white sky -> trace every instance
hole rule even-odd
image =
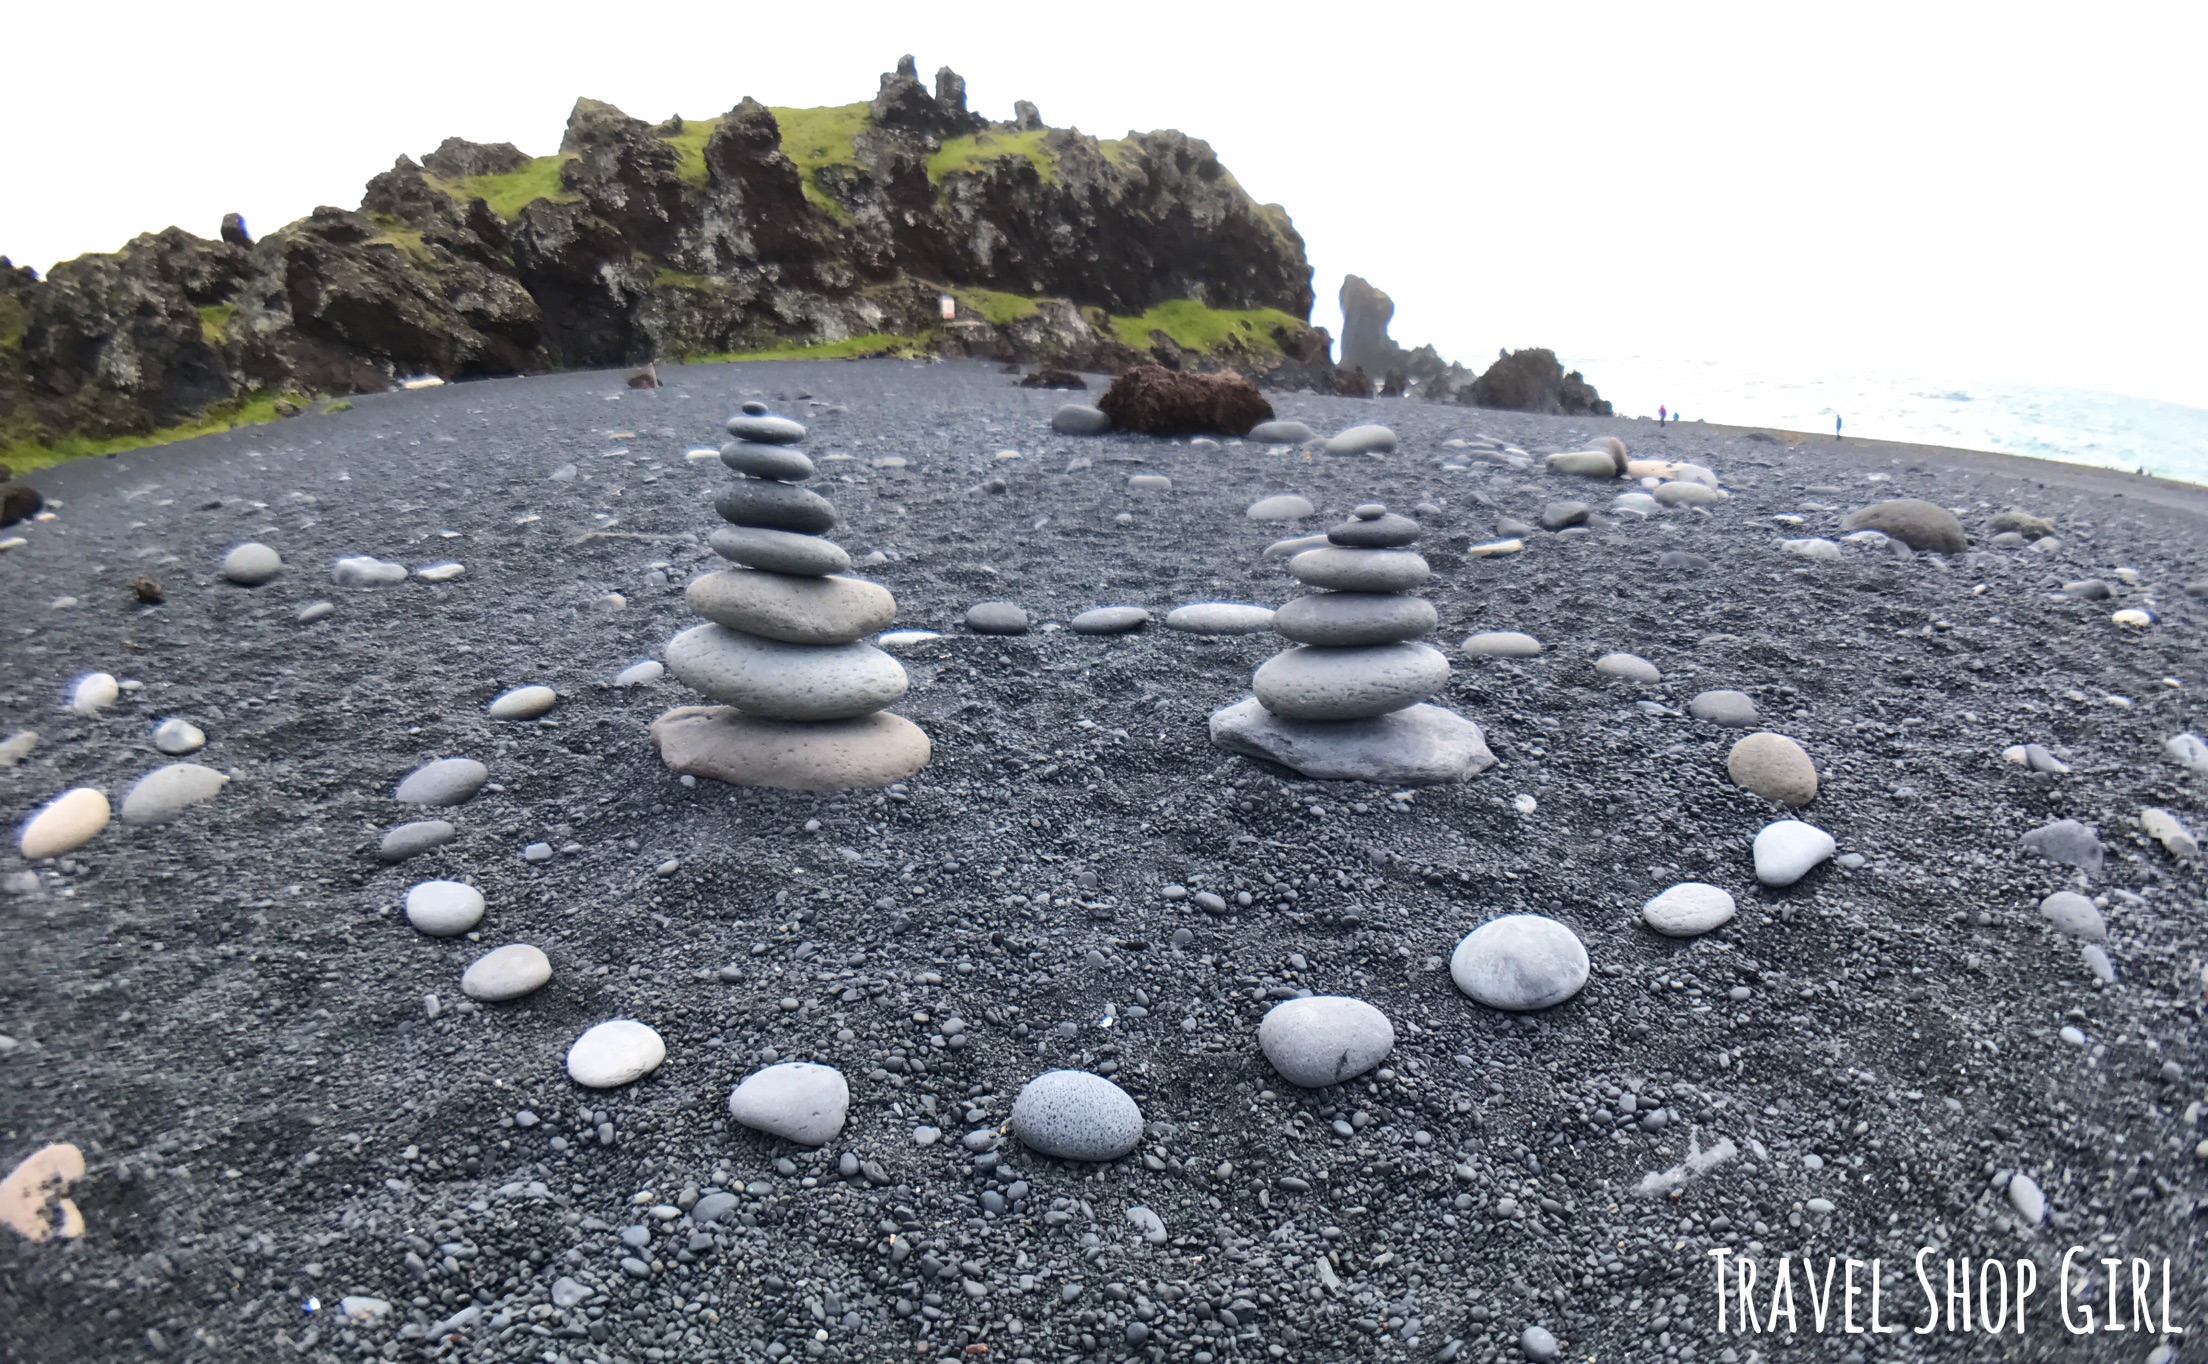
[[[1132,128],[1176,127],[1209,140],[1253,195],[1288,206],[1316,266],[1317,322],[1339,331],[1334,295],[1344,272],[1362,273],[1397,299],[1396,337],[1479,367],[1501,346],[1548,345],[1570,358],[1655,353],[1813,376],[1825,369],[2071,385],[2208,405],[2208,124],[2198,90],[2208,46],[2208,5],[1539,5],[993,5],[515,4],[375,7],[227,2],[17,12],[0,106],[0,251],[36,268],[173,223],[210,237],[231,208],[264,233],[323,203],[356,206],[364,182],[402,151],[419,157],[449,133],[551,152],[576,94],[605,98],[642,119],[719,114],[747,93],[778,106],[865,100],[901,52],[963,73],[974,108],[1000,119],[1025,97],[1052,123],[1112,137]]]

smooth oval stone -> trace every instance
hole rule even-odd
[[[1693,937],[1713,930],[1734,918],[1736,907],[1733,897],[1722,888],[1698,882],[1688,882],[1672,886],[1646,902],[1641,912],[1642,921],[1655,932],[1672,937]]]
[[[1311,996],[1283,1001],[1268,1011],[1257,1030],[1260,1049],[1277,1072],[1290,1083],[1309,1088],[1320,1088],[1346,1082],[1376,1067],[1395,1045],[1395,1030],[1383,1012],[1364,1000],[1343,996]]]
[[[64,793],[35,812],[22,827],[19,838],[19,850],[24,858],[33,861],[62,855],[83,846],[99,834],[110,822],[111,808],[104,793],[94,788],[76,788]]]
[[[1621,512],[1645,517],[1656,513],[1662,505],[1650,494],[1643,492],[1630,492],[1617,495],[1613,500],[1611,505],[1613,512]]]
[[[834,575],[815,577],[793,576],[736,567],[700,575],[688,584],[685,601],[698,615],[733,630],[794,644],[829,645],[848,643],[881,630],[894,620],[897,607],[892,593],[875,582]]]
[[[447,880],[432,880],[416,884],[406,893],[405,914],[410,924],[423,934],[435,937],[451,937],[470,931],[482,920],[486,907],[485,897],[478,889],[465,883]]]
[[[390,585],[403,581],[408,575],[408,570],[401,564],[376,559],[371,555],[344,556],[333,562],[332,578],[337,585],[349,587],[370,587]]]
[[[1769,887],[1782,887],[1794,884],[1816,866],[1834,855],[1837,843],[1829,833],[1798,820],[1781,820],[1768,825],[1755,836],[1753,847],[1754,865],[1759,882]]]
[[[163,823],[175,819],[190,807],[211,799],[230,781],[229,776],[214,769],[193,763],[174,763],[154,770],[139,780],[124,796],[120,809],[120,819],[127,825],[141,825]]]
[[[465,566],[459,563],[447,561],[417,569],[415,576],[421,581],[433,583],[442,583],[456,580],[465,574]]]
[[[1259,667],[1253,677],[1253,692],[1265,709],[1290,720],[1347,720],[1383,715],[1420,702],[1446,687],[1450,670],[1446,656],[1426,644],[1397,643],[1385,645],[1336,648],[1302,646],[1283,652]]]
[[[837,523],[833,506],[816,492],[791,484],[748,478],[729,483],[716,497],[715,509],[724,520],[739,526],[777,529],[812,535],[824,533]]]
[[[662,1038],[651,1028],[635,1020],[615,1019],[595,1025],[575,1040],[566,1057],[567,1072],[575,1082],[589,1088],[606,1089],[626,1085],[654,1071],[665,1060],[666,1050]]]
[[[804,440],[807,433],[806,426],[791,419],[771,415],[744,413],[727,420],[726,427],[728,434],[740,441],[772,446],[796,444]]]
[[[905,718],[883,711],[847,720],[799,722],[754,718],[731,707],[679,707],[658,718],[649,730],[665,764],[673,771],[738,785],[807,792],[878,789],[911,776],[927,763],[933,750],[926,734]]]
[[[152,742],[160,752],[173,756],[180,756],[198,751],[205,746],[206,736],[198,727],[180,718],[168,718],[153,731]]]
[[[1172,487],[1171,478],[1162,475],[1148,474],[1136,474],[1128,477],[1128,487],[1133,490],[1142,491],[1170,491]]]
[[[1713,505],[1727,500],[1727,495],[1721,491],[1693,482],[1674,481],[1660,484],[1653,492],[1654,498],[1661,504],[1667,506],[1694,506]]]
[[[1330,543],[1323,532],[1310,535],[1293,537],[1273,542],[1263,552],[1260,558],[1267,560],[1291,558],[1308,550],[1327,547]]]
[[[842,547],[816,535],[751,526],[726,526],[713,529],[708,538],[712,549],[723,558],[763,571],[797,576],[816,577],[845,572],[852,565],[849,555]]]
[[[223,559],[220,568],[221,575],[230,582],[245,586],[257,586],[269,582],[279,574],[283,566],[281,558],[275,550],[257,542],[248,542],[232,548]]]
[[[1082,435],[1106,434],[1112,427],[1111,419],[1103,412],[1092,406],[1077,404],[1067,404],[1057,409],[1051,420],[1051,429],[1059,434]]]
[[[1583,944],[1569,927],[1551,918],[1530,914],[1512,914],[1488,921],[1462,939],[1451,957],[1451,977],[1463,993],[1490,1007],[1517,1012],[1541,1010],[1570,998],[1583,988],[1590,974],[1590,959]]]
[[[1692,577],[1707,574],[1714,568],[1713,562],[1704,556],[1685,551],[1675,550],[1658,555],[1657,568],[1666,574],[1677,577]]]
[[[552,972],[551,964],[543,951],[533,945],[516,943],[500,947],[479,958],[466,969],[461,980],[461,990],[468,998],[485,1002],[509,1001],[532,993],[549,982]]]
[[[489,718],[507,720],[533,719],[542,716],[557,705],[558,695],[551,687],[542,685],[527,685],[508,690],[489,703],[487,710]]]
[[[1624,463],[1607,450],[1595,451],[1573,451],[1551,454],[1545,457],[1545,467],[1552,473],[1595,478],[1615,478],[1624,473]]]
[[[82,715],[94,715],[113,705],[120,697],[119,682],[110,674],[96,671],[78,680],[71,692],[71,709]]]
[[[1302,721],[1276,716],[1252,696],[1215,712],[1208,719],[1211,742],[1226,750],[1277,763],[1315,779],[1361,781],[1391,787],[1432,785],[1467,780],[1495,763],[1477,724],[1441,706],[1418,704],[1374,718],[1344,721]]]
[[[1968,536],[1958,518],[1945,508],[1921,499],[1897,498],[1876,502],[1852,512],[1842,524],[1845,531],[1876,530],[1917,550],[1943,553],[1959,553],[1968,548]]]
[[[1152,618],[1145,608],[1129,605],[1095,607],[1077,615],[1068,624],[1070,629],[1076,633],[1087,635],[1121,634],[1140,629]]]
[[[2095,827],[2070,819],[2062,819],[2036,828],[2022,837],[2020,845],[2052,860],[2091,873],[2098,873],[2103,865],[2104,851]]]
[[[2047,1208],[2045,1195],[2035,1181],[2027,1175],[2018,1172],[2010,1179],[2006,1192],[2012,1206],[2028,1227],[2036,1227],[2044,1220]]]
[[[1558,501],[1546,504],[1537,519],[1543,529],[1555,531],[1587,523],[1592,514],[1592,509],[1587,503],[1579,501]]]
[[[1462,649],[1468,656],[1488,658],[1522,658],[1535,656],[1541,653],[1544,647],[1538,639],[1529,634],[1513,631],[1485,631],[1470,636],[1463,642]]]
[[[1009,601],[989,601],[976,604],[968,609],[964,619],[967,627],[977,633],[992,635],[1017,635],[1026,633],[1030,624],[1028,615],[1023,608]]]
[[[2184,767],[2196,775],[2208,776],[2208,741],[2198,734],[2183,733],[2171,737],[2165,742],[2163,753],[2169,760]]]
[[[441,807],[461,804],[472,798],[487,780],[489,771],[481,762],[464,758],[445,758],[433,761],[418,768],[401,781],[395,793],[395,799],[404,803]]]
[[[1363,521],[1377,520],[1388,514],[1386,504],[1374,502],[1359,504],[1352,509],[1353,518]]]
[[[1410,551],[1354,548],[1330,545],[1296,554],[1288,563],[1289,574],[1312,586],[1335,591],[1402,592],[1418,585],[1430,577],[1430,567],[1425,559]]]
[[[2166,808],[2150,807],[2141,810],[2139,817],[2143,830],[2162,845],[2172,856],[2189,861],[2200,854],[2200,842],[2179,816]]]
[[[857,642],[822,646],[791,644],[708,624],[683,631],[670,640],[664,652],[666,664],[687,686],[757,717],[788,720],[822,720],[852,718],[878,711],[904,695],[910,682],[897,660],[872,646]]]
[[[812,479],[816,468],[807,456],[788,445],[778,445],[739,440],[723,446],[719,453],[724,465],[742,475],[782,482],[795,483]]]
[[[1261,443],[1276,444],[1297,444],[1314,439],[1316,434],[1307,424],[1298,421],[1275,420],[1258,423],[1247,434],[1247,439]]]
[[[906,629],[882,632],[874,641],[877,646],[890,651],[916,647],[943,638],[940,632],[922,629]]]
[[[1731,727],[1750,727],[1760,722],[1760,716],[1752,698],[1740,691],[1728,689],[1716,689],[1698,693],[1688,704],[1689,713],[1694,717],[1708,722]]]
[[[1140,1143],[1143,1119],[1135,1100],[1110,1080],[1087,1071],[1055,1070],[1038,1075],[1022,1088],[1010,1113],[1010,1125],[1023,1144],[1041,1154],[1076,1160],[1107,1161],[1129,1154]]]
[[[1245,514],[1248,519],[1262,521],[1292,521],[1314,516],[1316,509],[1307,498],[1292,492],[1267,496],[1249,505]]]
[[[1786,539],[1781,541],[1781,549],[1788,554],[1816,561],[1839,561],[1842,557],[1842,549],[1834,541],[1820,537]]]
[[[1758,732],[1743,737],[1732,746],[1727,759],[1727,772],[1736,785],[1790,808],[1798,808],[1811,802],[1817,793],[1818,779],[1814,764],[1802,747],[1789,737],[1769,732]]]
[[[1384,513],[1371,518],[1358,518],[1332,528],[1328,533],[1329,542],[1336,545],[1365,548],[1398,548],[1412,544],[1419,538],[1421,528],[1417,522],[1408,517],[1392,513]]]
[[[1375,454],[1393,452],[1397,447],[1398,441],[1394,432],[1384,425],[1367,424],[1349,428],[1328,439],[1324,447],[1326,453],[1336,455]]]
[[[806,1062],[786,1062],[768,1066],[748,1076],[732,1090],[729,1100],[730,1115],[742,1126],[807,1146],[819,1146],[835,1138],[844,1127],[851,1099],[845,1077],[834,1067]]]
[[[664,665],[655,660],[646,659],[633,664],[615,676],[611,685],[621,688],[631,688],[656,683],[665,673]]]
[[[2105,920],[2091,899],[2074,891],[2058,891],[2044,898],[2039,905],[2040,914],[2064,934],[2089,942],[2101,942],[2107,939]]]
[[[1259,605],[1227,602],[1187,603],[1170,611],[1163,621],[1167,627],[1177,631],[1210,636],[1233,636],[1261,633],[1272,628],[1277,614],[1273,609]]]
[[[1600,656],[1593,665],[1599,674],[1642,684],[1653,684],[1660,680],[1661,673],[1652,663],[1636,655],[1620,652],[1612,652]]]
[[[451,841],[458,834],[455,826],[444,820],[426,820],[406,823],[387,832],[379,844],[379,858],[388,863],[400,862]]]
[[[1434,605],[1423,598],[1390,593],[1344,592],[1312,594],[1292,599],[1276,611],[1271,628],[1283,637],[1307,645],[1341,647],[1380,645],[1415,639],[1432,632],[1438,622]]]

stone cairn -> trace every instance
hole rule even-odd
[[[888,626],[897,614],[893,596],[879,584],[841,575],[851,565],[847,551],[822,536],[837,520],[831,503],[800,484],[814,476],[814,465],[798,447],[806,427],[748,402],[726,425],[734,439],[721,450],[721,460],[740,476],[716,498],[716,510],[729,524],[711,534],[712,549],[737,566],[702,574],[686,588],[689,607],[710,622],[678,633],[666,646],[665,664],[683,682],[722,705],[677,707],[654,722],[651,733],[665,762],[676,771],[741,785],[814,792],[882,787],[910,776],[931,757],[930,739],[915,724],[884,709],[907,692],[907,675],[895,658],[860,640]]]
[[[1466,779],[1494,762],[1476,723],[1424,700],[1445,688],[1451,672],[1446,656],[1418,639],[1436,629],[1437,616],[1431,602],[1407,593],[1431,574],[1426,560],[1408,548],[1420,535],[1417,522],[1369,503],[1327,534],[1328,543],[1291,557],[1288,572],[1321,592],[1293,599],[1276,612],[1272,630],[1298,645],[1260,665],[1253,678],[1254,696],[1212,714],[1209,731],[1215,744],[1231,751],[1279,763],[1307,777],[1406,785],[1434,784]]]

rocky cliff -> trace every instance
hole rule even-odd
[[[324,207],[255,241],[234,213],[211,241],[173,227],[55,267],[45,280],[0,258],[0,446],[154,431],[275,394],[366,391],[418,373],[450,379],[794,348],[824,355],[943,349],[1094,367],[1192,358],[1324,378],[1329,340],[1306,325],[1314,298],[1302,241],[1281,207],[1254,203],[1204,142],[1170,130],[1106,141],[1046,124],[1024,100],[1010,122],[991,122],[966,108],[964,82],[946,67],[926,86],[907,56],[869,102],[828,109],[770,109],[747,97],[719,118],[647,124],[597,100],[578,100],[554,156],[453,139],[372,179],[357,210]],[[958,300],[954,320],[938,311],[942,294]]]
[[[1570,415],[1611,415],[1611,405],[1576,371],[1567,372],[1552,351],[1539,348],[1503,351],[1485,372],[1476,374],[1458,363],[1444,361],[1431,344],[1408,351],[1388,335],[1395,305],[1389,296],[1359,276],[1348,275],[1338,295],[1344,319],[1340,363],[1344,370],[1357,370],[1379,382],[1382,396],[1416,395],[1431,401],[1454,402],[1490,408]]]

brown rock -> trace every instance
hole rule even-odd
[[[1809,804],[1818,792],[1816,768],[1804,749],[1793,739],[1772,732],[1757,732],[1741,738],[1730,750],[1727,761],[1728,776],[1741,787],[1792,809]]]
[[[1879,531],[1917,550],[1944,553],[1959,553],[1968,548],[1968,537],[1959,520],[1947,509],[1925,500],[1912,498],[1897,498],[1876,502],[1851,513],[1843,523],[1844,531],[1851,532],[1867,529]]]
[[[885,711],[849,720],[804,723],[753,718],[729,707],[688,706],[670,710],[653,723],[650,733],[668,767],[675,771],[738,785],[814,793],[879,788],[913,775],[928,762],[933,750],[927,735],[909,720]]]
[[[693,611],[718,625],[775,640],[799,644],[844,644],[881,630],[894,620],[897,607],[892,593],[874,582],[842,576],[801,577],[738,567],[704,574],[689,583],[685,598]]]
[[[1162,435],[1204,433],[1242,436],[1259,422],[1273,419],[1273,410],[1249,379],[1237,373],[1201,374],[1170,371],[1154,365],[1137,365],[1118,376],[1098,405],[1117,429]]]

